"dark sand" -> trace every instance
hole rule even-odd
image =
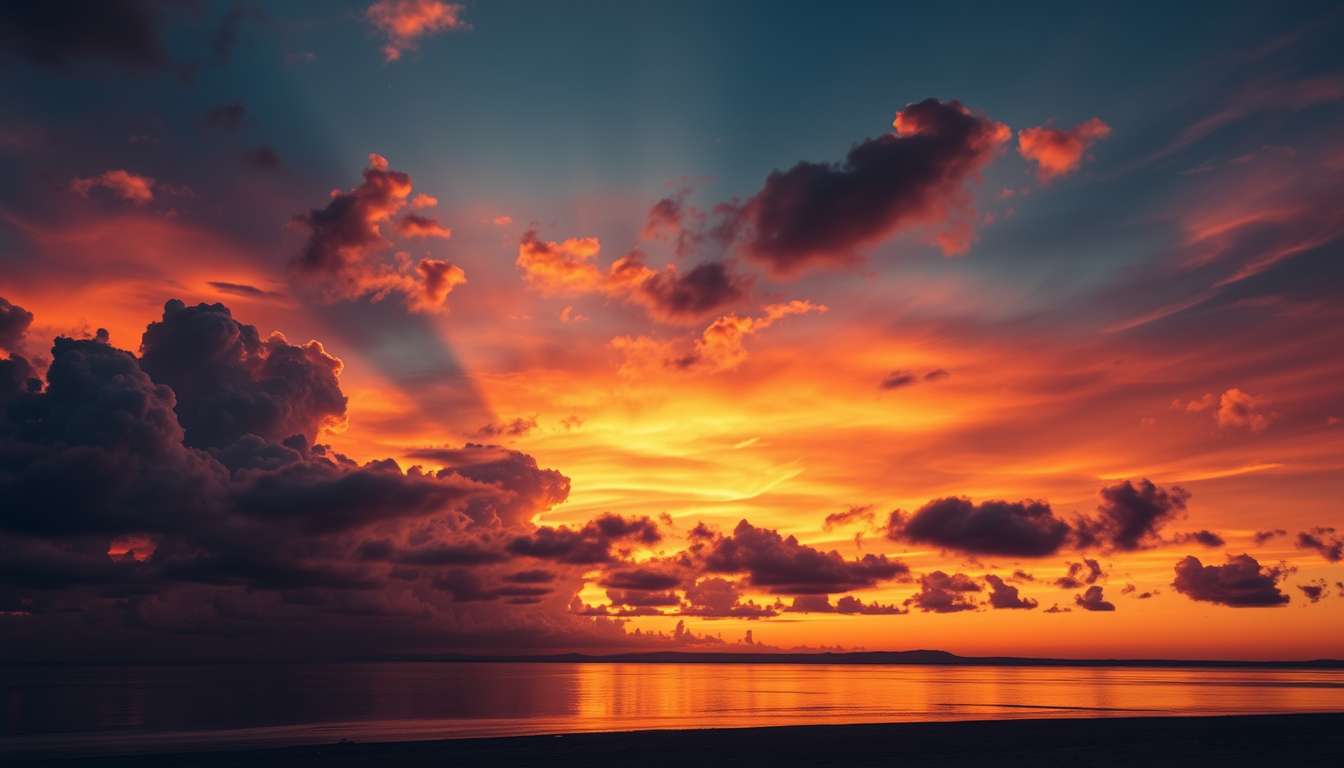
[[[1060,765],[1075,768],[1090,766],[1258,766],[1262,768],[1313,766],[1344,767],[1344,714],[1304,715],[1037,720],[788,727],[686,731],[660,731],[372,744],[344,744],[249,751],[164,754],[44,761],[49,766],[135,766],[143,768],[178,766],[265,768],[272,766],[580,766],[598,768],[605,766],[845,766],[975,766],[981,768]]]

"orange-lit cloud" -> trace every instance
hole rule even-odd
[[[87,197],[94,188],[105,189],[120,198],[138,205],[144,205],[154,200],[155,179],[120,169],[113,169],[93,177],[77,178],[71,182],[70,187],[76,194]]]
[[[1037,177],[1044,183],[1075,171],[1081,164],[1088,150],[1092,145],[1110,135],[1111,128],[1099,118],[1094,117],[1070,129],[1060,129],[1047,125],[1020,130],[1018,136],[1018,149],[1021,156],[1037,165]]]
[[[448,3],[441,0],[378,0],[367,9],[366,15],[370,22],[385,35],[387,41],[383,48],[384,59],[390,62],[398,60],[405,53],[415,49],[420,39],[437,33],[455,30],[470,29],[470,25],[463,19],[464,5],[456,3]]]

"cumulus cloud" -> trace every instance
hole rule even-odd
[[[1095,585],[1087,588],[1084,593],[1075,596],[1074,600],[1076,605],[1088,611],[1116,611],[1114,604],[1104,599],[1102,586]]]
[[[390,246],[381,228],[407,205],[413,184],[409,174],[391,169],[386,158],[372,153],[361,183],[349,192],[334,191],[326,206],[295,217],[293,223],[309,231],[309,238],[300,254],[290,262],[291,271],[300,285],[312,287],[318,296],[329,301],[370,297],[378,301],[393,292],[404,294],[408,307],[414,311],[435,311],[441,308],[451,290],[467,281],[463,270],[439,259],[424,259],[416,263],[402,254],[395,265],[379,261],[374,256]],[[446,238],[452,233],[432,218],[408,214],[395,227],[401,236]]]
[[[1279,536],[1287,536],[1287,531],[1283,529],[1271,529],[1258,531],[1253,534],[1253,540],[1256,545],[1260,546],[1272,539]]]
[[[1216,415],[1218,425],[1223,428],[1242,428],[1256,433],[1267,429],[1276,416],[1264,410],[1265,401],[1237,388],[1231,388],[1221,394]]]
[[[950,613],[977,609],[973,594],[981,591],[981,586],[967,575],[959,573],[950,575],[938,569],[919,578],[920,591],[906,600],[904,604],[917,606],[923,612]]]
[[[263,338],[255,326],[237,322],[224,304],[187,306],[178,299],[166,302],[161,320],[149,324],[142,338],[140,365],[155,381],[169,386],[177,396],[176,413],[185,431],[185,445],[201,448],[224,448],[249,434],[276,442],[296,434],[314,442],[323,427],[337,424],[344,420],[346,403],[337,379],[344,365],[316,341],[293,346],[279,332]]]
[[[1318,579],[1317,581],[1306,584],[1297,585],[1299,588],[1311,603],[1315,603],[1327,595],[1328,584],[1322,579]]]
[[[1316,551],[1329,562],[1340,562],[1344,557],[1344,539],[1337,535],[1334,527],[1318,527],[1299,532],[1296,537],[1296,546],[1301,549],[1308,549]]]
[[[739,618],[756,619],[773,617],[777,612],[773,606],[761,605],[751,600],[742,601],[742,591],[735,582],[719,577],[706,577],[698,580],[685,591],[685,602],[679,610],[680,615],[708,618]]]
[[[894,540],[925,544],[968,553],[1036,557],[1052,554],[1064,545],[1070,533],[1070,526],[1056,516],[1047,502],[1034,500],[1012,502],[991,500],[977,504],[966,498],[947,497],[930,501],[910,515],[898,510],[891,514],[887,528],[888,537]]]
[[[1069,562],[1066,575],[1055,580],[1056,586],[1065,589],[1079,589],[1086,585],[1092,585],[1104,576],[1102,567],[1096,559],[1084,558],[1082,562]]]
[[[680,355],[664,356],[662,362],[665,366],[685,371],[710,373],[730,370],[739,366],[748,357],[743,340],[769,327],[785,317],[828,312],[828,307],[803,300],[794,300],[784,303],[767,305],[759,316],[743,316],[734,313],[722,316],[709,325],[695,342],[690,350]],[[618,348],[639,352],[638,340],[627,340],[614,342]]]
[[[33,314],[20,306],[14,304],[0,296],[0,349],[10,353],[18,353],[23,345],[26,334],[33,320]]]
[[[265,340],[223,306],[170,303],[144,334],[141,358],[112,346],[105,331],[90,339],[57,338],[44,382],[20,357],[0,359],[0,497],[7,501],[0,519],[0,602],[23,602],[27,616],[13,647],[41,656],[53,640],[95,655],[112,650],[163,649],[190,627],[191,648],[244,654],[243,640],[275,653],[283,648],[275,627],[312,627],[334,652],[346,652],[365,637],[418,646],[417,631],[443,639],[511,635],[520,644],[527,632],[552,639],[607,632],[609,639],[623,637],[618,628],[561,622],[556,613],[507,614],[501,606],[533,604],[561,588],[561,576],[539,568],[519,570],[521,557],[572,563],[574,552],[656,539],[656,527],[646,519],[600,518],[578,529],[567,557],[564,529],[533,530],[529,519],[567,497],[568,479],[524,454],[488,445],[436,450],[437,472],[384,459],[359,463],[311,440],[322,424],[344,413],[338,362],[317,344],[294,346],[275,335]],[[461,609],[498,605],[468,622]],[[383,616],[377,626],[348,619],[357,616]],[[240,614],[256,618],[239,626]]]
[[[608,563],[617,559],[612,546],[627,542],[649,546],[661,540],[661,535],[655,522],[646,517],[629,519],[609,514],[598,517],[580,528],[560,527],[543,527],[528,535],[514,538],[508,545],[509,551],[515,554],[567,564],[582,565]]]
[[[850,595],[841,596],[835,604],[831,603],[828,595],[801,595],[794,597],[790,605],[783,609],[789,613],[831,613],[847,615],[901,615],[909,610],[893,604],[882,604],[876,601],[865,603],[860,599]]]
[[[992,574],[986,574],[985,579],[991,588],[988,604],[995,609],[1033,609],[1038,607],[1038,601],[1020,596],[1018,588],[1008,584],[999,576]]]
[[[70,184],[71,190],[83,197],[88,197],[93,189],[104,189],[113,195],[136,205],[143,205],[153,201],[156,181],[151,178],[121,169],[114,169],[95,176],[75,179]]]
[[[1082,546],[1103,545],[1119,551],[1133,551],[1151,547],[1161,543],[1160,530],[1163,525],[1185,512],[1190,493],[1179,486],[1163,488],[1146,479],[1136,482],[1126,481],[1100,489],[1101,501],[1093,518],[1080,519],[1077,523],[1077,536]]]
[[[366,9],[366,17],[387,39],[382,51],[385,60],[391,62],[399,59],[407,52],[415,50],[420,40],[432,35],[448,31],[471,29],[463,17],[464,5],[440,0],[379,0]]]
[[[714,535],[695,550],[706,572],[724,574],[745,574],[750,585],[778,594],[828,594],[875,586],[880,583],[909,577],[909,568],[904,563],[879,555],[868,554],[848,561],[834,550],[827,552],[802,544],[793,536],[783,537],[776,531],[756,527],[742,519],[730,535]]]
[[[1070,129],[1061,129],[1046,125],[1021,130],[1018,134],[1018,149],[1021,156],[1037,166],[1037,176],[1043,183],[1071,173],[1080,166],[1089,147],[1110,135],[1111,128],[1099,118],[1094,117]]]
[[[1278,583],[1286,572],[1280,567],[1262,567],[1256,559],[1246,554],[1228,557],[1225,565],[1205,565],[1195,556],[1187,556],[1176,564],[1173,588],[1194,600],[1234,607],[1271,607],[1289,603],[1289,597],[1280,591]]]
[[[941,227],[947,230],[963,227],[970,214],[967,186],[1011,136],[1008,127],[972,113],[959,103],[930,99],[901,109],[893,122],[894,132],[856,144],[840,164],[802,162],[788,170],[771,172],[760,191],[743,203],[722,204],[718,210],[723,221],[717,229],[726,239],[736,240],[746,254],[783,276],[811,267],[849,265],[860,259],[859,251],[900,231],[921,227]],[[968,239],[961,234],[943,240],[944,251],[964,250]]]
[[[601,250],[600,240],[594,237],[572,238],[561,241],[543,241],[534,230],[528,230],[521,239],[516,263],[529,287],[548,295],[601,295],[642,306],[653,318],[674,322],[691,321],[732,303],[745,296],[747,287],[745,280],[733,274],[724,262],[704,262],[683,273],[672,263],[660,271],[646,265],[644,252],[633,250],[601,270],[596,262]]]

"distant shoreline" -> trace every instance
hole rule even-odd
[[[1037,768],[1044,765],[1165,767],[1300,766],[1335,765],[1344,747],[1344,714],[1307,714],[1299,715],[1016,720],[639,731],[410,742],[349,743],[250,750],[180,752],[69,759],[49,755],[35,764],[49,764],[54,757],[64,766],[157,768],[188,765],[200,768],[246,765],[250,768],[361,765],[396,766],[536,766],[596,768],[637,765],[642,768],[704,766],[938,766],[942,768]],[[24,760],[12,760],[10,766],[26,765]]]
[[[1290,660],[1191,660],[1169,659],[1072,659],[1017,657],[974,657],[933,650],[900,651],[785,653],[689,652],[650,652],[607,654],[480,655],[462,654],[410,655],[357,659],[353,661],[472,663],[621,663],[644,664],[758,664],[974,666],[1059,667],[1232,668],[1297,669],[1344,669],[1344,659]]]
[[[574,653],[540,654],[405,654],[328,659],[240,658],[165,659],[161,660],[130,659],[32,660],[0,661],[0,667],[83,666],[187,666],[240,664],[259,665],[370,663],[530,663],[553,664],[619,663],[628,664],[777,664],[800,665],[898,665],[919,666],[1153,668],[1344,669],[1344,659],[1271,660],[1169,659],[1083,659],[1001,656],[963,656],[939,650],[910,650],[906,651],[801,652],[637,652],[596,654]]]

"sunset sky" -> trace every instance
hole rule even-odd
[[[1338,4],[1102,11],[1067,3],[1023,17],[1014,8],[718,3],[326,2],[322,3],[43,3],[0,20],[0,611],[0,644],[11,658],[354,656],[449,652],[935,648],[972,655],[1283,659],[1344,657],[1344,60]]]

